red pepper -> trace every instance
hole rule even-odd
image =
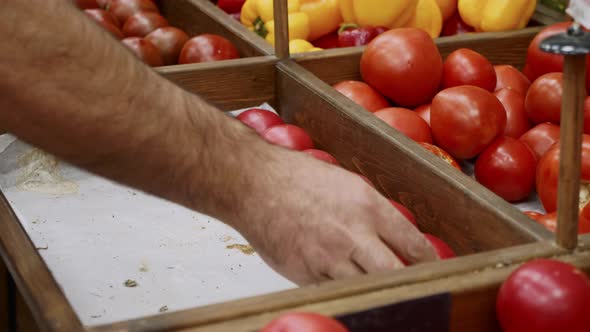
[[[343,24],[338,32],[338,39],[340,47],[350,47],[367,45],[371,41],[380,34],[390,29],[383,27],[376,27],[370,26],[360,27],[355,24]]]
[[[458,12],[457,12],[447,20],[444,24],[441,36],[451,36],[456,35],[473,32],[476,30],[464,22]]]
[[[323,36],[311,42],[316,47],[324,49],[329,49],[336,48],[340,47],[339,42],[338,32],[336,31],[335,31],[331,33]]]
[[[227,13],[230,14],[240,13],[243,5],[245,2],[245,0],[218,0],[216,5]]]

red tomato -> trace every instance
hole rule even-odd
[[[143,38],[137,37],[130,37],[122,40],[122,43],[127,47],[141,60],[145,63],[153,67],[159,66],[163,66],[163,60],[161,55],[158,49],[152,43],[148,41]]]
[[[463,48],[455,51],[450,54],[444,62],[443,77],[443,88],[447,88],[464,85],[470,85],[477,86],[486,90],[493,92],[496,86],[497,79],[493,65],[482,55],[472,50]]]
[[[457,10],[450,18],[445,21],[443,27],[442,31],[441,36],[450,36],[463,34],[473,32],[475,31],[474,28],[466,24],[461,17]]]
[[[440,158],[448,163],[455,168],[460,171],[463,171],[458,163],[452,156],[442,149],[434,145],[427,143],[423,142],[419,143],[419,144]]]
[[[360,66],[363,79],[383,95],[389,98],[402,107],[415,107],[429,102],[438,90],[442,75],[442,59],[438,49],[429,35],[423,30],[416,28],[402,28],[390,30],[373,39],[367,46],[362,56]]]
[[[545,215],[541,215],[537,218],[533,220],[535,220],[542,225],[547,229],[552,232],[556,232],[557,228],[557,212],[555,211]],[[580,213],[578,221],[578,234],[586,234],[590,233],[590,219],[588,218],[587,211],[590,210],[589,205],[586,205],[581,213]]]
[[[497,80],[495,91],[498,91],[504,88],[509,88],[520,94],[524,97],[526,95],[531,83],[529,79],[524,74],[514,67],[510,65],[498,65],[493,67],[495,69]]]
[[[90,9],[99,8],[99,5],[98,5],[96,0],[74,0],[73,2],[78,8],[83,9]]]
[[[179,59],[180,64],[196,63],[234,59],[239,58],[239,53],[236,47],[228,40],[218,35],[208,34],[202,34],[187,41],[182,49]]]
[[[311,138],[302,128],[288,124],[281,124],[269,128],[262,133],[262,137],[269,142],[289,149],[301,151],[314,148],[313,142]]]
[[[585,99],[584,108],[584,133],[586,134],[590,134],[590,97],[588,97]]]
[[[428,104],[420,106],[414,110],[421,118],[425,120],[428,125],[430,126],[430,120],[431,104]]]
[[[338,161],[335,157],[328,153],[324,151],[315,149],[308,149],[303,151],[305,153],[319,160],[321,160],[338,166],[340,165]]]
[[[529,217],[530,218],[536,221],[539,221],[540,218],[544,216],[544,214],[534,211],[524,211],[523,213]]]
[[[85,14],[92,19],[97,22],[101,24],[106,23],[111,24],[115,26],[119,29],[121,27],[119,22],[118,22],[116,18],[106,11],[102,9],[98,9],[94,8],[96,9],[88,9],[84,10]]]
[[[525,101],[525,109],[531,121],[535,123],[551,122],[556,124],[560,124],[560,115],[562,99],[563,81],[563,73],[550,73],[542,76],[533,82],[528,91]]]
[[[526,62],[531,76],[529,77],[532,81],[541,76],[547,73],[563,71],[563,56],[544,52],[539,47],[540,43],[545,39],[553,35],[566,32],[567,28],[573,23],[569,22],[562,22],[560,23],[554,24],[547,27],[537,34],[530,44],[528,48]]]
[[[504,88],[494,93],[494,94],[503,105],[506,112],[507,118],[506,128],[505,129],[503,135],[518,139],[529,130],[532,126],[525,110],[524,103],[525,103],[524,96],[512,89],[508,88]]]
[[[512,273],[502,285],[499,291],[496,303],[496,311],[497,317],[504,332],[553,332],[557,331],[580,332],[587,332],[590,325],[590,281],[586,275],[571,265],[559,261],[544,259],[539,259],[524,264]]]
[[[479,156],[475,164],[475,174],[477,181],[504,199],[510,202],[516,202],[527,198],[532,191],[535,183],[536,159],[533,153],[527,145],[516,139],[509,137],[503,137],[498,139],[483,151]]]
[[[112,14],[120,23],[124,25],[128,18],[134,14],[141,11],[148,12],[154,12],[158,13],[159,11],[156,5],[150,0],[110,0],[107,4],[106,10]]]
[[[536,77],[533,75],[529,65],[527,64],[525,64],[524,69],[523,67],[522,73],[526,76],[529,81],[533,81],[538,77]]]
[[[461,159],[467,159],[475,157],[479,153],[499,135],[503,134],[506,124],[506,112],[502,104],[492,93],[475,86],[460,86],[443,90],[434,97],[431,109],[431,126],[433,135],[437,145],[455,157]]]
[[[263,109],[253,108],[241,113],[237,117],[238,120],[245,124],[249,127],[255,130],[258,134],[262,134],[266,130],[274,126],[284,124],[283,120],[276,114],[270,111]]]
[[[529,146],[534,153],[538,161],[555,143],[556,143],[560,140],[560,127],[550,123],[543,123],[536,126],[528,131],[519,138],[520,140]]]
[[[432,138],[429,125],[419,116],[413,111],[408,109],[391,107],[380,110],[374,113],[376,117],[377,117],[392,127],[396,129],[408,137],[418,142],[423,142],[432,143]]]
[[[313,41],[312,44],[316,47],[324,49],[328,49],[337,48],[339,47],[339,40],[338,33],[339,32],[335,31],[331,33],[323,36]]]
[[[259,332],[340,332],[348,332],[348,329],[336,320],[316,313],[287,313],[272,321]]]
[[[168,21],[158,13],[152,12],[138,12],[129,17],[123,26],[122,33],[127,37],[144,37],[153,31],[159,28],[165,27],[169,25]]]
[[[439,258],[444,259],[442,260],[456,257],[456,255],[452,249],[442,240],[435,236],[430,234],[424,233],[424,235],[429,241],[433,246]]]
[[[229,14],[238,13],[240,12],[244,4],[245,0],[218,0],[217,2],[217,6]]]
[[[389,102],[385,98],[369,85],[363,82],[357,81],[344,81],[334,85],[333,87],[342,94],[366,109],[370,112],[375,112],[390,106]]]
[[[163,57],[164,63],[166,65],[172,65],[177,63],[181,51],[185,43],[189,40],[189,36],[183,31],[177,28],[168,26],[166,27],[159,28],[148,34],[145,38],[154,44],[160,51]]]
[[[557,209],[557,192],[559,168],[559,156],[560,148],[559,144],[555,144],[552,148],[548,150],[538,163],[536,178],[536,187],[539,198],[545,209],[548,213],[553,212]],[[581,175],[582,187],[580,191],[581,204],[585,205],[587,198],[587,183],[590,182],[590,135],[583,135],[582,150]]]
[[[418,227],[418,224],[412,212],[403,205],[391,199],[389,199],[390,203],[409,221],[417,227]]]

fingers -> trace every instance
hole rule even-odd
[[[362,240],[352,253],[350,259],[357,264],[367,273],[374,273],[394,270],[404,267],[404,265],[400,260],[385,243],[384,243],[376,236],[372,236]]]
[[[418,229],[413,225],[399,212],[390,206],[384,208],[385,217],[377,224],[377,230],[381,238],[386,244],[392,250],[407,262],[414,263],[437,260],[438,258],[434,249],[430,243]]]
[[[349,278],[365,274],[364,270],[354,262],[350,261],[345,261],[340,263],[335,263],[329,267],[329,272],[327,276],[331,279],[335,280]]]

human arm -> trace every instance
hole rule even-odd
[[[432,259],[435,255],[421,235],[414,229],[375,191],[349,172],[329,166],[300,154],[272,146],[259,139],[253,132],[196,96],[176,87],[136,60],[130,53],[64,1],[7,0],[0,2],[0,31],[6,37],[0,47],[0,125],[22,139],[81,167],[128,185],[133,186],[218,218],[240,231],[272,266],[293,280],[303,283],[393,268],[400,265],[389,246],[412,262]]]

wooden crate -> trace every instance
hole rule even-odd
[[[331,81],[326,75],[318,77],[291,60],[280,61],[271,55],[212,63],[171,66],[157,69],[161,74],[189,91],[197,92],[224,111],[270,102],[286,121],[300,125],[310,133],[319,147],[333,153],[348,169],[359,171],[373,180],[385,195],[399,199],[417,213],[422,229],[442,237],[461,255],[525,244],[551,238],[549,232],[473,181],[453,170],[450,166],[383,123],[331,89],[322,80]],[[416,290],[422,289],[424,283],[441,279],[459,277],[500,263],[508,264],[534,257],[552,256],[564,252],[549,243],[541,243],[463,257],[451,261],[426,264],[387,274],[368,276],[353,280],[335,282],[247,299],[93,328],[98,331],[155,331],[202,326],[259,315],[263,312],[276,312],[311,304],[338,303],[350,298],[415,285]],[[20,291],[39,327],[47,331],[72,331],[85,329],[5,199],[0,200],[0,250]],[[439,45],[447,50],[479,44],[490,49],[498,49],[498,45],[520,45],[526,43],[533,30],[512,33],[487,35],[487,42],[495,41],[496,45],[477,42],[478,36],[462,36],[455,41],[440,39]],[[323,55],[299,59],[303,66],[313,71],[313,64],[325,60],[327,56],[350,74],[356,72],[345,65],[360,55],[357,49],[328,51]],[[420,296],[420,291],[397,297],[386,297],[389,302]],[[234,325],[232,331],[243,330],[253,325]],[[368,302],[350,301],[359,305]]]

